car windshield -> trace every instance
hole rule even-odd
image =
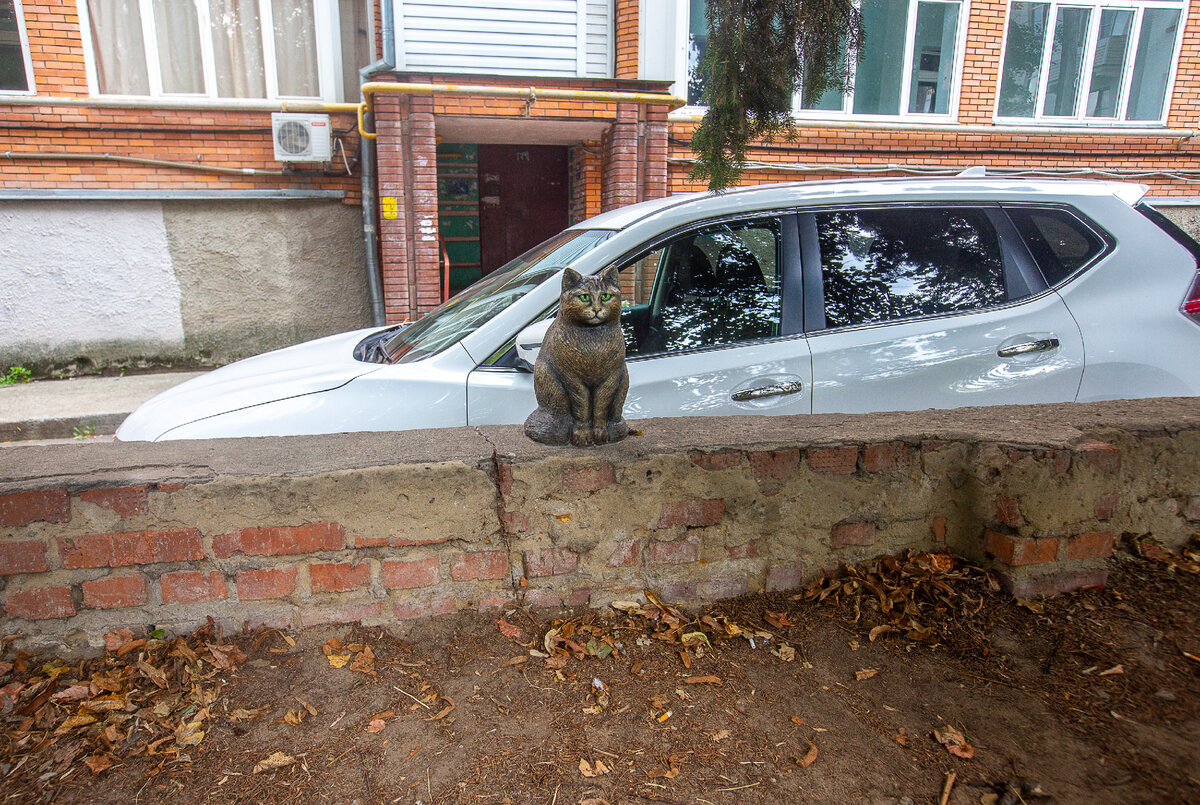
[[[383,347],[389,363],[407,363],[436,354],[456,343],[532,290],[549,277],[612,235],[613,230],[567,230],[524,253],[445,302],[416,323],[397,332]]]

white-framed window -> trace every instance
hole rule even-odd
[[[954,118],[957,108],[968,15],[968,0],[859,0],[866,43],[861,61],[850,66],[851,85],[847,91],[831,90],[805,104],[800,93],[793,105],[798,117],[908,118],[939,119]],[[706,0],[680,0],[679,29],[688,31],[678,72],[686,77],[688,105],[700,105],[703,89],[695,74],[707,46]],[[683,94],[678,83],[675,94]]]
[[[354,62],[342,63],[343,27],[356,16],[346,14],[341,5],[364,0],[78,0],[89,81],[95,95],[231,99],[320,99],[334,102],[350,92],[342,78]],[[356,54],[355,61],[370,60],[367,54]]]
[[[1120,123],[1165,124],[1187,6],[1182,0],[1117,0],[1113,2],[1038,2],[1014,0],[1010,4],[996,110],[997,122],[1028,122],[1107,124]]]
[[[22,9],[21,0],[0,0],[0,93],[32,93],[34,89],[33,75]]]

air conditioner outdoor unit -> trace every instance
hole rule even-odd
[[[274,147],[274,156],[277,161],[294,162],[326,162],[332,159],[330,117],[324,114],[272,113],[272,128]]]

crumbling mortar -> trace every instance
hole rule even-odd
[[[492,449],[490,462],[485,470],[491,480],[495,490],[493,507],[496,519],[496,527],[494,535],[503,545],[508,558],[509,565],[508,580],[516,601],[519,605],[523,605],[526,589],[521,586],[520,581],[524,578],[523,567],[523,555],[521,555],[520,566],[513,559],[514,553],[513,536],[505,526],[506,502],[500,479],[501,473],[500,456],[496,446],[477,425],[475,431]]]

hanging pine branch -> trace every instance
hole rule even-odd
[[[699,159],[692,172],[693,178],[707,180],[711,189],[732,187],[740,175],[750,143],[765,136],[795,137],[792,113],[793,97],[803,82],[804,99],[817,99],[828,89],[847,87],[850,59],[856,59],[863,38],[861,16],[852,0],[708,0],[708,48],[699,68],[704,103],[709,107],[690,144]]]

